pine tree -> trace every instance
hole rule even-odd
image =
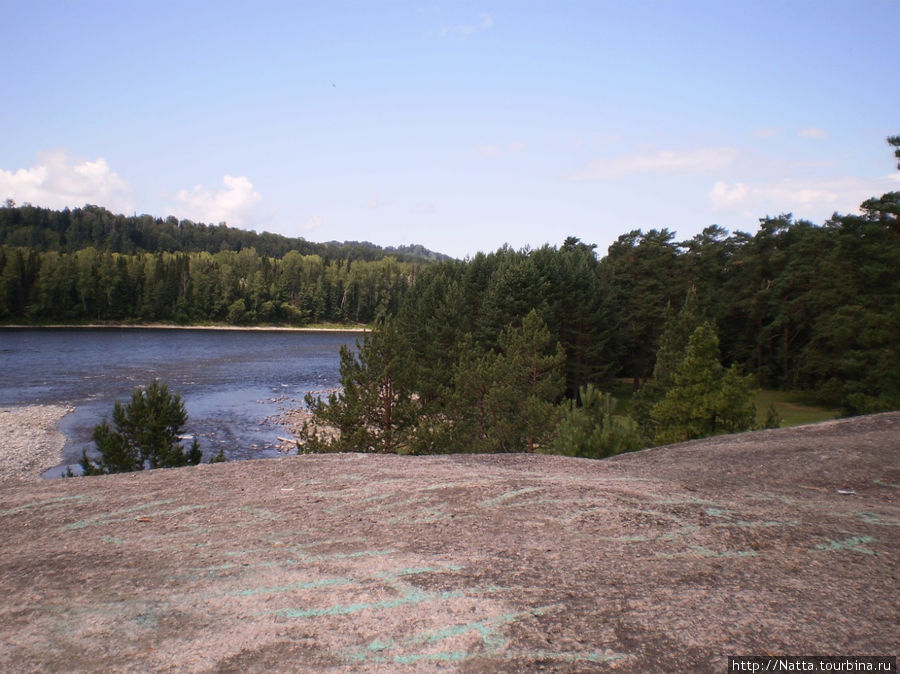
[[[468,452],[510,452],[533,451],[547,442],[559,418],[560,409],[555,402],[563,395],[565,384],[565,354],[560,344],[554,342],[549,330],[536,311],[532,310],[524,318],[520,327],[510,326],[499,337],[500,353],[481,353],[471,343],[464,349],[454,376],[454,391],[448,412],[452,420],[454,440]]]
[[[301,451],[401,452],[407,450],[419,408],[411,387],[413,374],[410,350],[406,340],[391,317],[385,317],[378,322],[373,330],[365,334],[361,343],[357,341],[357,353],[344,346],[340,353],[340,379],[343,390],[331,394],[327,400],[307,395],[305,401],[314,418],[313,422],[305,425],[301,440]],[[324,437],[319,431],[320,426],[331,426],[339,432],[335,437]]]
[[[114,430],[106,420],[95,427],[92,437],[101,455],[99,464],[93,461],[83,452],[81,464],[85,474],[128,472],[137,470],[195,465],[202,459],[202,453],[195,438],[190,449],[186,450],[178,443],[188,416],[180,395],[170,393],[166,384],[155,380],[144,389],[138,388],[133,392],[131,402],[124,406],[119,402],[115,403],[113,414]]]
[[[749,430],[754,424],[756,412],[752,399],[750,377],[742,377],[735,365],[725,371],[720,362],[718,339],[714,327],[709,323],[704,323],[693,332],[683,359],[673,374],[674,385],[658,403],[651,408],[650,415],[657,425],[655,440],[657,444],[677,442],[719,434]]]
[[[667,313],[657,352],[653,374],[656,386],[663,392],[672,387],[674,371],[682,359],[691,336],[696,329],[703,321],[702,313],[699,304],[696,287],[692,285],[686,294],[683,304],[677,313],[672,310],[671,305],[667,305]]]
[[[895,148],[894,151],[895,158],[899,159],[897,167],[900,169],[900,136],[892,136],[887,138],[888,144]]]
[[[634,421],[628,417],[616,414],[617,401],[610,394],[602,392],[592,385],[580,386],[578,400],[569,402],[563,419],[556,429],[553,445],[554,453],[577,457],[600,458],[638,449],[643,445],[642,438]]]
[[[671,303],[666,306],[665,320],[659,342],[652,379],[647,381],[633,397],[631,415],[647,437],[653,437],[656,432],[654,420],[650,417],[650,411],[674,385],[673,377],[677,367],[683,358],[691,335],[703,321],[703,317],[695,285],[688,289],[680,309],[676,312]]]

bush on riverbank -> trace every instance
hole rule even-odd
[[[194,439],[189,450],[184,449],[179,442],[188,416],[180,395],[169,392],[167,384],[154,380],[149,386],[133,391],[131,402],[124,406],[120,402],[115,403],[113,414],[114,430],[105,420],[94,428],[92,437],[100,453],[99,463],[88,457],[85,449],[80,464],[85,475],[127,472],[149,469],[197,465],[203,457],[198,442]]]

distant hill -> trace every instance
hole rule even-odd
[[[127,254],[146,252],[218,252],[224,250],[238,251],[252,247],[262,256],[281,258],[289,251],[295,250],[305,255],[317,254],[327,259],[375,260],[390,256],[402,261],[438,261],[452,258],[417,245],[384,248],[369,242],[340,242],[314,243],[300,237],[289,237],[267,232],[259,233],[228,226],[224,224],[212,225],[183,220],[170,216],[165,219],[148,215],[127,216],[113,213],[100,206],[87,205],[82,208],[55,210],[28,205],[16,206],[8,201],[0,210],[0,245],[29,247],[38,252],[54,251],[71,252],[87,247]]]

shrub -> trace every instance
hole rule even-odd
[[[564,418],[557,428],[553,447],[556,453],[578,457],[601,458],[641,448],[645,444],[634,421],[628,417],[616,415],[616,400],[610,394],[601,392],[591,384],[579,388],[579,401],[570,401]]]
[[[116,401],[113,412],[113,429],[106,420],[94,428],[92,437],[100,453],[100,462],[96,463],[83,452],[81,465],[85,474],[104,474],[189,465],[197,465],[203,455],[195,438],[189,450],[184,450],[179,441],[188,416],[180,395],[171,393],[165,383],[154,380],[148,387],[134,390],[131,401],[125,406]]]

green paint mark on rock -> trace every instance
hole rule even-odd
[[[443,567],[434,566],[420,567],[413,567],[405,568],[393,571],[380,572],[376,574],[377,578],[392,580],[405,576],[446,571],[458,571],[466,568],[462,565],[451,564]]]
[[[387,524],[397,524],[401,523],[414,524],[430,524],[450,518],[444,511],[442,504],[432,508],[424,508],[420,509],[416,512],[393,516],[387,519]]]
[[[287,618],[313,618],[326,616],[347,615],[369,610],[386,610],[404,606],[444,601],[458,598],[497,592],[508,588],[502,588],[491,586],[462,590],[444,591],[439,593],[426,591],[414,586],[406,586],[397,589],[402,592],[401,596],[391,599],[373,602],[362,602],[350,604],[339,604],[328,607],[301,609],[282,609],[267,611],[262,615],[275,615]]]
[[[728,558],[755,557],[759,555],[756,551],[748,550],[726,550],[719,552],[702,545],[689,545],[690,552],[674,553],[658,553],[655,557],[666,559],[673,559],[686,556],[694,556],[704,558]]]
[[[64,531],[79,529],[91,526],[99,526],[114,522],[127,520],[129,515],[162,505],[172,503],[173,499],[166,499],[152,502],[114,511],[76,522],[61,526],[59,530]]]
[[[879,540],[870,536],[860,536],[845,539],[838,541],[830,541],[827,543],[819,545],[811,549],[811,551],[846,551],[859,552],[864,554],[873,555],[878,553],[862,545]]]
[[[73,502],[79,502],[91,499],[87,495],[81,494],[57,497],[25,504],[8,509],[0,510],[0,517],[2,517],[31,511],[41,508],[51,508],[60,507],[71,504]]]
[[[621,543],[632,543],[647,542],[649,538],[643,535],[624,535],[620,536],[608,536],[598,537],[597,540],[607,541]]]
[[[306,618],[352,614],[368,610],[382,610],[396,608],[400,606],[415,605],[430,602],[446,600],[465,596],[465,592],[461,591],[444,592],[440,594],[422,591],[417,588],[410,588],[401,596],[393,599],[374,602],[362,602],[350,604],[340,604],[322,608],[300,609],[283,609],[270,612],[272,614],[287,618]]]
[[[550,605],[453,625],[399,639],[376,640],[363,647],[354,649],[344,654],[345,660],[356,662],[387,663],[408,665],[420,662],[451,662],[458,663],[477,658],[552,660],[566,662],[610,662],[630,656],[612,652],[601,653],[594,651],[586,653],[537,650],[533,651],[508,651],[509,642],[502,632],[507,626],[524,617],[543,615],[549,611],[558,610],[562,606]],[[471,633],[478,635],[480,640],[471,652],[460,650],[428,650],[445,642]]]
[[[504,502],[523,494],[541,490],[539,487],[525,487],[523,488],[507,492],[496,497],[482,501],[477,505],[488,508],[494,507]]]
[[[339,552],[327,554],[311,555],[301,551],[295,547],[287,549],[296,557],[298,562],[310,563],[342,559],[351,559],[374,556],[384,556],[392,554],[396,551],[392,549],[349,552]]]
[[[227,593],[228,595],[241,597],[265,594],[275,594],[315,588],[349,584],[355,583],[352,579],[339,577],[335,578],[327,578],[310,581],[299,582],[287,585],[255,588]]]
[[[281,518],[277,514],[265,509],[264,509],[245,506],[238,509],[240,511],[251,515],[259,519],[271,521],[277,520]]]
[[[413,664],[423,661],[446,662],[460,662],[468,658],[468,653],[461,651],[455,651],[451,652],[421,653],[406,655],[399,655],[392,658],[392,662],[399,664]]]
[[[394,643],[393,639],[386,641],[376,640],[367,645],[367,650],[376,652],[389,649],[394,648]]]
[[[420,644],[432,644],[447,639],[454,638],[473,631],[479,634],[485,646],[491,649],[501,648],[506,645],[507,641],[498,631],[498,627],[508,624],[520,615],[511,613],[481,621],[475,621],[459,625],[454,625],[423,635]]]
[[[900,520],[890,519],[882,519],[878,514],[870,512],[860,512],[856,514],[867,523],[882,526],[900,526]]]
[[[402,568],[397,570],[380,572],[363,576],[358,579],[343,577],[325,578],[299,582],[280,586],[266,586],[225,593],[229,596],[253,596],[263,594],[277,594],[321,587],[358,584],[363,581],[376,579],[391,582],[406,576],[447,571],[459,571],[465,567],[457,565],[448,565],[444,567],[435,566]],[[214,569],[232,568],[236,565],[225,565],[221,567],[210,567]]]

